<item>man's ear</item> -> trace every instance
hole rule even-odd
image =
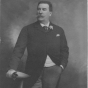
[[[52,12],[50,12],[50,17],[52,14]]]

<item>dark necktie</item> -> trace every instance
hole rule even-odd
[[[48,31],[49,28],[46,26],[43,27],[45,32],[49,32]]]

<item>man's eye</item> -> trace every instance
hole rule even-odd
[[[43,8],[43,11],[46,11],[46,8]]]

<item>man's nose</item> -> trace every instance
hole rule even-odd
[[[41,14],[44,12],[41,10],[38,12]]]

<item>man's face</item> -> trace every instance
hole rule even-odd
[[[40,3],[42,4],[39,4],[37,9],[38,19],[40,21],[48,21],[50,16],[51,16],[52,13],[49,9],[49,5],[44,3]]]

